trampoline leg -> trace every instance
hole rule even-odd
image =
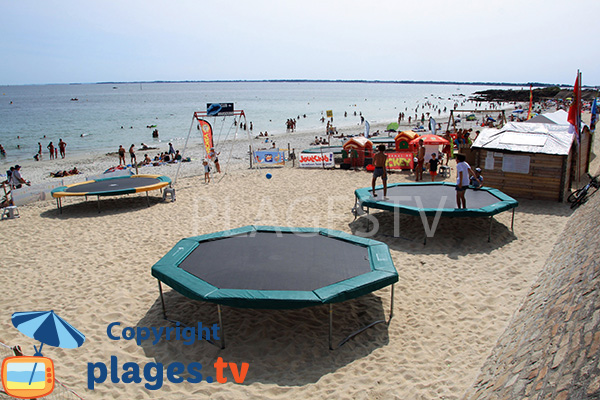
[[[169,319],[167,317],[165,303],[162,288],[161,282],[162,281],[158,280],[158,283],[160,295],[162,307],[163,312],[163,316],[165,319]]]
[[[97,196],[97,203],[98,213],[100,213],[100,207],[99,196]]]
[[[375,321],[353,332],[340,342],[337,347],[333,347],[333,310],[331,302],[329,305],[329,350],[336,350],[342,346],[351,339],[359,334],[372,327],[380,323],[385,323],[383,324],[389,325],[393,316],[394,290],[394,285],[391,285],[391,297],[390,314],[388,322],[384,319]]]
[[[492,228],[493,216],[490,217],[490,222],[488,236],[488,242],[491,242],[491,234]]]
[[[221,345],[221,349],[224,349],[225,347],[225,336],[224,327],[222,322],[222,318],[221,309],[219,304],[217,304],[218,317],[219,321],[219,325],[221,329],[221,340],[220,338]]]
[[[515,208],[513,208],[512,211],[511,228],[511,230],[514,234],[514,220],[515,212]]]
[[[329,307],[329,348],[330,350],[334,350],[333,344],[332,341],[333,319],[333,312],[332,305],[330,302]]]
[[[150,204],[148,191],[146,191],[147,204],[149,208],[150,206]]]

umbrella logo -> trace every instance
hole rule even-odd
[[[3,360],[1,369],[2,381],[5,392],[14,397],[28,399],[46,396],[54,390],[54,365],[50,358],[43,357],[42,350],[44,344],[62,348],[77,348],[85,342],[85,336],[72,326],[52,311],[44,311],[42,312],[17,312],[12,315],[12,323],[22,333],[41,342],[39,349],[34,345],[35,355],[31,357],[27,356],[8,357]]]

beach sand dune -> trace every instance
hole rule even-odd
[[[182,238],[246,225],[317,226],[358,234],[368,227],[364,218],[353,218],[354,189],[370,185],[370,174],[351,171],[303,170],[288,167],[261,171],[238,169],[205,186],[202,177],[186,177],[177,183],[177,201],[164,203],[153,197],[149,208],[142,194],[102,200],[99,214],[94,201],[66,200],[62,216],[51,201],[20,207],[21,218],[2,222],[2,275],[5,283],[0,295],[1,341],[22,345],[30,355],[34,342],[9,325],[12,312],[52,309],[86,335],[86,343],[75,351],[44,347],[45,355],[55,360],[57,377],[85,398],[208,398],[217,399],[246,398],[431,399],[435,398],[458,399],[473,382],[481,366],[537,276],[571,213],[565,204],[524,200],[516,210],[514,235],[510,230],[511,213],[496,215],[491,242],[487,243],[488,219],[441,219],[433,238],[423,245],[423,224],[418,217],[400,216],[398,235],[394,236],[394,214],[374,211],[381,226],[373,238],[388,243],[400,280],[395,286],[394,317],[388,327],[381,324],[361,334],[336,351],[327,349],[328,311],[327,306],[287,311],[222,308],[228,346],[223,351],[203,341],[187,346],[181,341],[162,341],[157,344],[108,339],[107,326],[114,321],[122,323],[115,333],[126,327],[164,327],[173,325],[163,319],[157,281],[150,274],[150,267]],[[236,384],[228,371],[228,383],[164,383],[158,391],[147,390],[143,383],[98,383],[93,391],[87,389],[88,363],[109,363],[111,356],[117,357],[120,369],[127,361],[143,366],[148,363],[201,362],[203,375],[215,377],[214,364],[219,356],[226,362],[250,364],[244,384]],[[361,325],[390,315],[390,287],[334,307],[334,334],[337,341]],[[165,286],[168,316],[188,324],[217,322],[216,305],[192,301]],[[413,180],[407,173],[391,174],[390,183]],[[269,171],[273,179],[264,178]]]

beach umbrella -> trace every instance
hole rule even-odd
[[[395,122],[392,122],[387,126],[386,131],[395,131],[399,128],[399,124]]]
[[[39,350],[34,346],[36,352],[35,356],[42,356],[41,350],[44,344],[56,347],[65,348],[76,348],[82,345],[85,340],[85,336],[72,326],[52,311],[36,311],[32,312],[17,312],[12,315],[12,323],[20,332],[28,336],[41,342]]]
[[[428,134],[426,135],[420,136],[410,141],[410,145],[413,146],[417,146],[420,140],[423,140],[423,144],[426,145],[446,145],[450,142],[441,136],[437,135]]]

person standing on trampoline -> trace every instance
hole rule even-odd
[[[385,153],[385,145],[382,144],[377,147],[378,151],[373,158],[373,163],[375,167],[373,172],[372,183],[372,191],[373,197],[377,197],[375,190],[376,179],[381,176],[383,183],[383,193],[384,199],[387,198],[387,179],[386,164],[387,156]]]
[[[457,208],[466,208],[466,200],[465,195],[466,191],[469,186],[469,179],[470,175],[474,175],[471,168],[467,162],[464,154],[456,154],[457,162],[456,171],[457,171],[456,194]]]

